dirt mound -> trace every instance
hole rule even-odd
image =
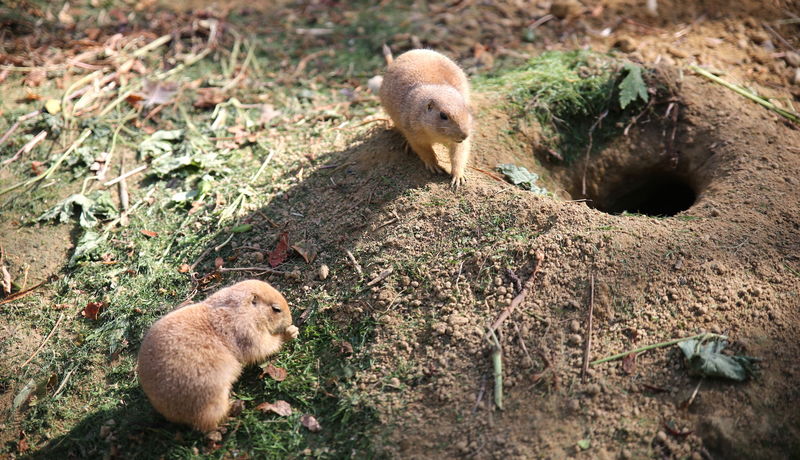
[[[798,213],[795,184],[800,164],[790,149],[800,141],[797,131],[742,98],[691,76],[677,82],[676,122],[642,122],[585,163],[587,193],[597,208],[616,211],[627,207],[623,197],[647,194],[667,207],[684,200],[672,219],[607,214],[581,203],[542,198],[501,184],[473,169],[470,186],[454,196],[443,177],[432,182],[415,157],[402,154],[402,139],[381,129],[350,153],[357,165],[348,177],[362,184],[359,196],[369,196],[369,218],[339,227],[338,235],[357,235],[351,242],[363,264],[376,272],[390,266],[396,271],[361,309],[373,314],[378,326],[371,352],[374,368],[360,375],[358,388],[368,394],[391,430],[386,448],[401,458],[428,458],[434,455],[529,458],[542,451],[555,458],[577,455],[584,458],[707,455],[771,458],[797,451],[797,393],[791,381],[800,369],[793,358],[799,351],[792,295],[800,286],[796,270]],[[634,370],[623,370],[618,362],[592,368],[587,384],[579,379],[591,275],[596,278],[592,359],[704,330],[731,334],[738,350],[764,359],[762,377],[742,385],[690,378],[675,348],[640,355]],[[514,278],[526,279],[536,250],[546,253],[541,276],[532,294],[501,328],[507,410],[498,413],[492,404],[492,370],[485,330],[517,291]],[[507,143],[494,129],[514,124],[492,109],[479,114],[480,135],[476,143],[476,164],[481,170],[498,161],[514,161],[531,151],[520,139]],[[568,168],[549,165],[549,181],[579,197],[585,165]],[[652,184],[652,178],[666,175],[673,183]],[[688,410],[682,407],[699,384],[700,388]],[[577,442],[588,439],[592,449],[583,453]],[[774,404],[777,394],[785,404]]]

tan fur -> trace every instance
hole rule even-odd
[[[456,189],[466,181],[464,173],[470,152],[470,136],[473,122],[469,107],[469,83],[465,74],[455,63],[443,55],[434,51],[417,49],[406,52],[389,63],[378,94],[384,108],[410,145],[431,172],[442,172],[432,148],[433,144],[444,144],[449,150],[451,165],[452,184]]]
[[[187,424],[203,432],[213,430],[228,415],[230,390],[245,365],[257,363],[278,351],[283,343],[298,337],[298,328],[293,325],[290,310],[284,297],[267,282],[248,280],[220,290],[202,302],[174,310],[154,323],[144,337],[139,351],[137,369],[142,388],[157,411],[170,421]]]

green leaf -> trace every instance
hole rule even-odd
[[[140,155],[144,158],[149,157],[156,157],[173,152],[180,147],[184,132],[182,129],[168,131],[162,130],[156,132],[140,143],[139,148]]]
[[[529,171],[525,168],[511,164],[498,164],[497,168],[511,183],[520,187],[538,194],[545,194],[548,192],[543,188],[538,186],[534,183],[539,179],[538,175]]]
[[[623,110],[632,102],[639,98],[647,103],[649,96],[647,90],[647,86],[642,77],[642,68],[635,64],[629,62],[624,64],[624,70],[627,70],[627,75],[621,82],[619,86],[620,91],[619,100],[620,106]]]
[[[591,445],[591,441],[588,439],[583,439],[578,441],[577,440],[577,444],[580,449],[585,450],[589,449]]]
[[[728,343],[723,340],[714,340],[704,343],[698,339],[691,339],[678,344],[684,355],[690,375],[706,377],[717,377],[730,379],[736,381],[744,381],[755,373],[754,364],[759,359],[746,356],[731,356],[720,353]]]
[[[67,265],[71,267],[78,261],[86,257],[91,255],[107,240],[108,234],[104,233],[100,234],[93,231],[86,231],[81,237],[72,256]]]
[[[114,204],[108,191],[96,191],[87,196],[80,194],[74,194],[68,197],[63,201],[47,211],[37,218],[38,221],[58,220],[61,224],[70,220],[80,207],[79,224],[84,228],[92,228],[96,226],[100,220],[107,220],[113,218],[118,214],[118,210]]]

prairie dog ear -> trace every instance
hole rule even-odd
[[[427,108],[427,109],[429,112],[433,110],[435,104],[433,100],[432,99],[428,101]]]
[[[271,309],[272,307],[273,312],[279,313],[283,312],[282,311],[280,304],[274,302],[270,304]]]

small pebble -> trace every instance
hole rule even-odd
[[[566,406],[569,411],[576,412],[580,410],[580,405],[579,401],[575,399],[570,399],[572,400],[568,400]]]
[[[570,320],[569,327],[570,331],[575,333],[580,332],[581,328],[580,322],[576,320],[572,320],[571,322]]]
[[[318,271],[318,275],[321,280],[326,280],[329,275],[329,268],[327,265],[323,264],[319,267]]]
[[[667,436],[665,432],[663,431],[659,431],[656,436],[656,439],[662,442],[662,443],[667,441]]]
[[[571,334],[568,338],[568,343],[571,345],[575,346],[579,345],[582,341],[582,339],[581,335],[577,334]]]

